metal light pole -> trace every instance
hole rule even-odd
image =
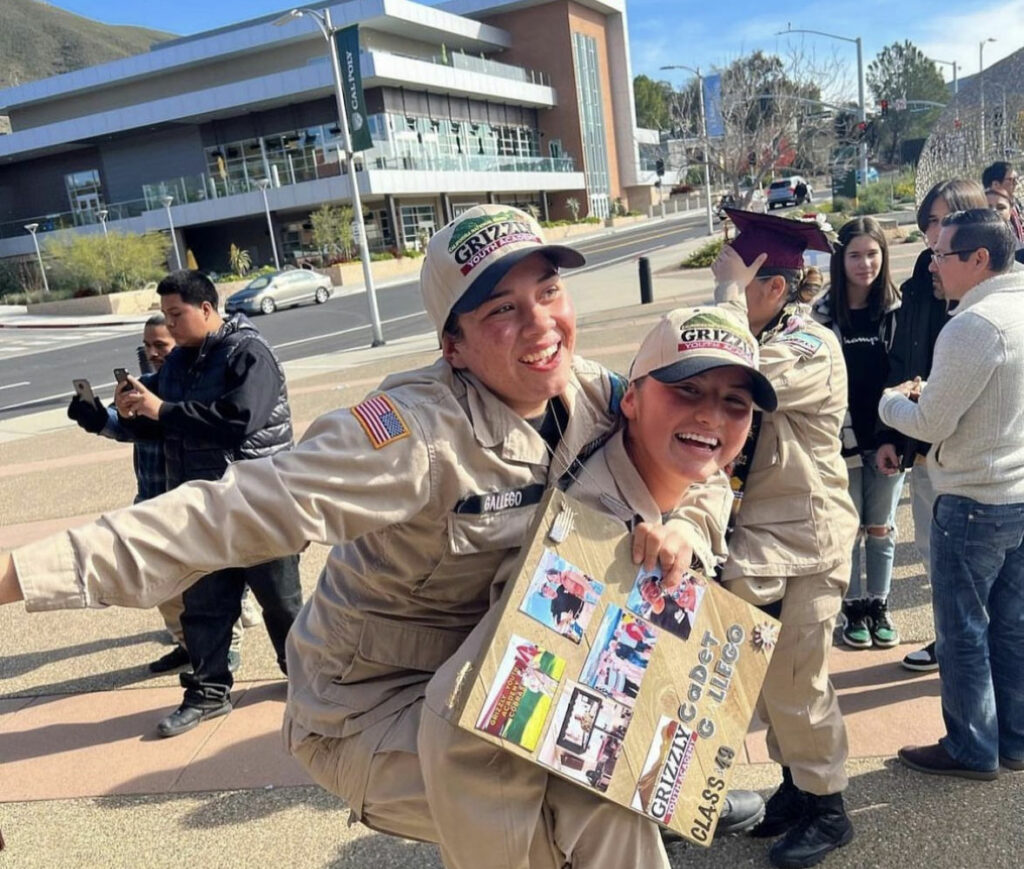
[[[42,257],[36,234],[38,227],[38,223],[31,223],[23,226],[32,236],[34,247],[36,253],[44,287],[44,293],[49,294],[49,289],[48,282]]]
[[[958,64],[955,60],[951,61],[929,58],[934,63],[938,63],[948,65],[952,67],[953,81],[953,89],[955,108],[955,120],[959,120],[958,80],[957,74]]]
[[[1001,121],[999,128],[997,143],[1005,157],[1005,134],[1007,122],[1006,107],[1006,89],[1004,85],[998,82],[990,81],[989,86],[999,88],[1001,95]]]
[[[774,35],[785,35],[791,33],[807,33],[819,35],[838,40],[850,42],[855,44],[857,53],[858,105],[858,121],[866,124],[866,110],[863,67],[862,41],[859,36],[854,38],[808,29],[795,29],[790,27],[785,31],[779,32]],[[866,184],[868,167],[867,150],[867,143],[862,141],[859,146],[859,167],[862,177]]]
[[[984,69],[983,62],[983,51],[986,43],[997,41],[992,37],[979,41],[979,84],[980,98],[979,149],[981,158],[984,158],[985,150],[985,98],[983,73]]]
[[[160,199],[166,209],[172,245],[174,252],[178,271],[183,269],[182,261],[178,247],[171,210],[171,205],[174,201],[174,197],[170,195],[165,195]]]
[[[268,201],[267,189],[270,185],[270,180],[266,178],[262,178],[255,181],[256,186],[261,190],[262,194],[265,211],[275,267],[278,271],[281,268],[278,253],[275,237],[275,232],[271,217]]]
[[[382,331],[371,266],[370,254],[367,241],[358,182],[353,158],[354,154],[348,124],[344,90],[337,47],[334,37],[336,32],[333,26],[329,7],[319,11],[313,9],[304,8],[291,10],[273,23],[280,25],[293,19],[308,16],[314,20],[328,44],[333,74],[340,129],[342,133],[346,163],[348,167],[354,215],[372,328],[372,346],[376,347],[385,344]]]
[[[105,242],[108,242],[107,220],[109,215],[108,209],[101,209],[95,213],[101,224]]]
[[[680,69],[694,73],[697,79],[698,93],[698,107],[701,120],[701,134],[703,153],[704,175],[706,229],[708,235],[712,235],[714,231],[713,227],[709,162],[710,162],[708,128],[703,92],[703,78],[699,67],[695,68],[680,64],[662,66],[661,70]]]

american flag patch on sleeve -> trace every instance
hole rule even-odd
[[[408,436],[410,432],[399,412],[389,397],[383,394],[371,397],[352,407],[351,411],[361,425],[375,450],[379,449],[393,442]]]

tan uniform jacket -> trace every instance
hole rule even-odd
[[[722,577],[730,589],[754,604],[780,598],[785,578],[824,573],[849,558],[860,521],[848,491],[848,474],[841,452],[840,434],[847,407],[847,375],[841,348],[832,332],[813,320],[808,309],[800,327],[779,333],[760,345],[760,369],[772,384],[778,396],[778,410],[764,415]],[[716,286],[715,297],[746,319],[745,293],[733,283]],[[831,616],[839,605],[833,593],[825,593],[806,604],[822,619]]]
[[[636,518],[654,525],[662,524],[663,515],[627,452],[624,443],[624,432],[620,430],[589,459],[567,491],[571,495],[590,507],[615,516],[627,524]],[[687,523],[691,528],[687,536],[695,555],[709,574],[726,556],[725,531],[733,498],[728,481],[723,473],[718,473],[704,485],[691,487],[680,507],[671,514],[674,521]]]
[[[29,610],[114,605],[148,606],[182,590],[190,578],[227,564],[251,564],[303,549],[308,541],[335,544],[316,590],[300,613],[288,638],[290,735],[293,743],[308,732],[345,737],[372,726],[419,699],[431,674],[448,658],[489,608],[496,569],[523,539],[544,485],[557,480],[588,443],[613,427],[623,384],[599,366],[578,358],[565,397],[570,419],[553,460],[537,432],[471,376],[456,374],[446,362],[388,378],[381,386],[408,434],[375,449],[350,408],[317,419],[295,451],[232,466],[221,482],[189,484],[137,507],[108,514],[92,524],[13,554]]]

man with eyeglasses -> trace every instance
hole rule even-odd
[[[1019,174],[1007,161],[997,161],[986,168],[982,175],[982,184],[986,191],[990,189],[1006,196],[1010,203],[1010,224],[1016,239],[1016,249],[1024,248],[1024,221],[1021,217],[1016,195]]]
[[[1018,661],[1024,635],[1024,403],[1024,279],[1013,268],[1015,243],[1008,224],[989,208],[951,213],[943,220],[930,267],[940,275],[946,298],[960,303],[936,341],[928,383],[915,379],[886,390],[878,406],[881,420],[910,437],[933,444],[928,455],[928,471],[937,494],[931,528],[931,564],[942,708],[947,734],[935,745],[902,747],[898,756],[908,767],[925,773],[981,780],[997,779],[1000,768],[1024,771],[1024,672]]]

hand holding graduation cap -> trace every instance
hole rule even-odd
[[[736,283],[742,291],[752,281],[767,258],[767,253],[760,253],[749,266],[745,264],[741,256],[730,246],[726,243],[722,248],[720,253],[711,266],[712,273],[718,283]]]

